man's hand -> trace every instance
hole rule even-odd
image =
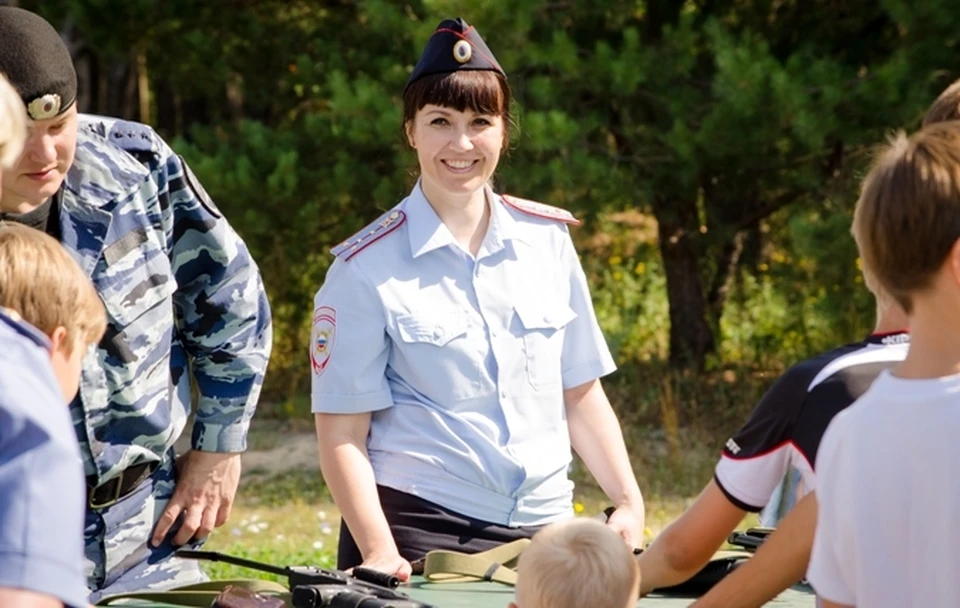
[[[229,517],[240,478],[241,462],[239,453],[219,453],[191,450],[178,460],[179,477],[172,497],[156,525],[151,542],[156,547],[162,542],[180,515],[184,515],[180,529],[172,541],[173,546],[183,546],[192,539],[204,539],[216,527],[223,525]]]
[[[637,514],[635,510],[627,506],[618,506],[611,514],[606,523],[616,531],[631,549],[642,548],[642,544],[644,539],[643,535],[642,516]]]

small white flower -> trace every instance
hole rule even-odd
[[[231,529],[231,534],[235,536],[241,536],[243,531],[239,528],[235,527]]]
[[[325,524],[321,526],[321,533],[325,535],[330,535],[332,532],[332,528],[329,524]]]
[[[260,515],[258,514],[253,514],[250,519],[252,522],[256,522],[259,521],[260,517]]]
[[[313,548],[317,550],[323,549],[324,545],[323,541],[315,541],[313,544]]]
[[[327,513],[322,510],[317,512],[317,517],[322,521],[327,519]]]
[[[251,525],[247,526],[246,530],[249,532],[256,534],[260,532],[260,528],[256,525]]]
[[[278,534],[275,536],[275,540],[277,541],[281,541],[285,540],[285,535],[283,534]]]
[[[262,530],[266,530],[269,526],[270,525],[266,522],[261,522],[257,524],[255,524],[262,532]]]

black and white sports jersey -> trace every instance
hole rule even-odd
[[[715,472],[715,481],[733,504],[750,512],[758,512],[765,506],[791,465],[801,473],[804,494],[815,488],[815,459],[822,436],[833,417],[860,397],[870,386],[881,370],[891,367],[905,358],[910,340],[905,331],[886,334],[873,334],[863,341],[843,346],[793,366],[770,388],[753,411],[748,421],[725,445]]]

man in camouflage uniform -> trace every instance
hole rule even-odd
[[[17,163],[3,173],[0,221],[17,221],[45,230],[61,241],[91,277],[105,305],[109,321],[105,339],[85,356],[80,394],[70,405],[89,486],[85,536],[88,585],[93,603],[104,595],[143,589],[159,589],[205,580],[196,562],[171,556],[176,546],[199,545],[213,528],[225,523],[237,487],[248,425],[256,405],[271,348],[270,312],[259,272],[242,240],[233,231],[185,163],[151,128],[140,124],[76,113],[76,75],[69,53],[54,28],[32,12],[0,6],[0,69],[20,92],[31,120],[31,134]],[[199,391],[191,450],[174,461],[173,445],[183,431],[191,410],[191,377]]]

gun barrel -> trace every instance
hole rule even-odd
[[[175,552],[176,556],[183,558],[192,559],[214,561],[220,561],[234,565],[249,568],[283,576],[287,576],[289,573],[288,569],[274,566],[246,559],[215,552],[205,551],[198,551],[182,549]]]
[[[397,588],[400,584],[399,577],[371,569],[356,566],[353,570],[354,578],[391,589]]]

